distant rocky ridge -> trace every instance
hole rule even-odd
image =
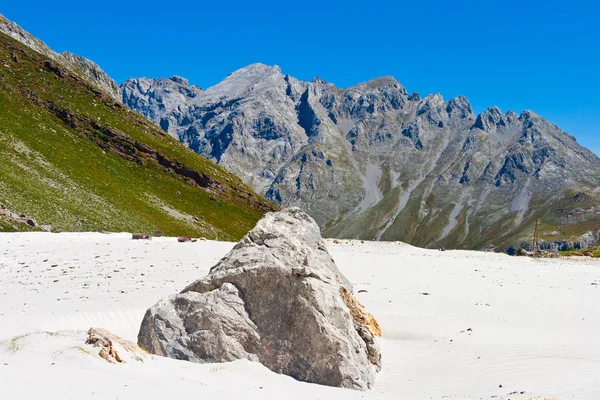
[[[15,23],[8,20],[0,14],[0,31],[15,39],[36,51],[65,66],[85,79],[116,100],[121,102],[121,92],[118,84],[113,80],[95,63],[87,59],[65,51],[60,54],[53,51],[46,44],[23,29]]]
[[[101,99],[106,94],[142,114],[198,153],[227,168],[269,199],[282,205],[298,205],[315,217],[326,236],[386,240],[400,240],[425,247],[492,248],[505,249],[517,243],[529,243],[534,219],[542,220],[542,238],[551,246],[579,246],[589,243],[600,229],[600,160],[559,128],[531,111],[503,113],[495,106],[476,116],[466,98],[462,96],[445,101],[438,93],[421,98],[418,93],[409,93],[392,77],[378,78],[343,90],[316,77],[309,83],[283,74],[279,68],[254,63],[231,74],[222,82],[204,91],[177,75],[167,79],[129,79],[120,88],[94,62],[69,53],[57,54],[36,38],[0,15],[0,31],[63,66],[100,91],[95,94]],[[45,68],[62,73],[49,61]]]
[[[343,90],[318,78],[308,83],[283,74],[278,67],[254,64],[232,73],[222,82],[206,90],[190,85],[184,78],[154,79],[130,79],[121,85],[124,104],[139,112],[199,153],[227,168],[269,199],[283,205],[299,205],[318,221],[326,236],[384,240],[402,240],[419,246],[471,248],[496,247],[505,249],[517,241],[530,237],[534,219],[542,220],[542,238],[549,241],[578,240],[579,236],[600,229],[600,159],[555,125],[531,111],[503,113],[495,106],[476,116],[467,99],[462,96],[445,101],[439,93],[426,96],[408,92],[392,77],[378,78]]]

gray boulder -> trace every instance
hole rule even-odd
[[[146,312],[138,337],[139,345],[154,354],[197,362],[224,362],[242,358],[260,362],[273,371],[291,376],[298,380],[332,386],[364,390],[374,386],[376,372],[380,369],[381,355],[374,337],[381,335],[376,320],[353,298],[351,285],[339,271],[326,249],[317,224],[312,218],[297,208],[290,208],[280,212],[267,214],[229,253],[212,268],[207,276],[191,284],[180,293],[161,301]]]

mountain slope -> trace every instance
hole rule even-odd
[[[0,140],[3,150],[0,154],[0,202],[11,217],[0,215],[0,228],[14,230],[30,229],[27,224],[20,223],[13,217],[22,213],[34,218],[39,225],[50,224],[54,230],[97,231],[101,230],[152,232],[160,228],[165,234],[204,236],[227,240],[238,239],[251,228],[263,213],[273,209],[273,205],[257,195],[239,179],[222,168],[196,154],[139,115],[103,93],[92,83],[63,65],[0,32]]]
[[[475,117],[468,100],[462,96],[446,101],[437,93],[421,99],[417,93],[410,94],[392,77],[379,78],[345,89],[339,89],[317,78],[310,83],[282,74],[278,67],[255,64],[232,73],[221,83],[204,91],[177,77],[166,79],[130,79],[122,85],[124,103],[147,117],[197,152],[227,168],[269,199],[283,205],[299,205],[313,216],[330,236],[405,241],[419,246],[438,247],[480,248],[492,245],[505,249],[519,240],[530,240],[533,220],[541,219],[543,237],[549,241],[574,240],[587,232],[600,230],[600,159],[554,125],[531,111],[503,113],[494,107]]]
[[[66,51],[60,54],[53,51],[40,40],[29,33],[13,22],[8,20],[0,14],[0,32],[4,33],[34,50],[39,53],[61,64],[92,84],[102,91],[110,96],[117,101],[121,102],[121,92],[119,87],[116,82],[109,77],[99,66],[90,60],[76,55]]]

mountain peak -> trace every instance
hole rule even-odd
[[[450,99],[447,104],[446,111],[451,115],[458,114],[460,118],[464,119],[473,118],[474,116],[473,112],[472,107],[468,100],[465,96],[461,95],[460,96]]]
[[[384,76],[369,80],[348,88],[350,90],[354,89],[359,91],[363,91],[366,89],[376,90],[388,88],[399,89],[406,95],[407,94],[405,88],[392,76]]]
[[[238,75],[245,75],[243,76],[252,75],[267,75],[273,73],[281,73],[280,67],[276,65],[272,66],[261,63],[253,63],[234,71],[228,75],[228,77]]]
[[[439,93],[433,93],[420,100],[417,106],[417,115],[423,114],[431,110],[437,109],[437,108],[441,107],[444,102],[442,95]]]
[[[189,80],[180,76],[174,75],[168,78],[168,79],[174,82],[188,86],[189,86]]]
[[[400,85],[400,83],[392,76],[382,76],[384,77],[375,78],[368,81],[367,84],[370,87],[380,87],[390,85]]]
[[[260,63],[254,63],[230,73],[222,82],[209,88],[203,93],[203,99],[210,101],[217,101],[221,99],[226,99],[237,98],[248,92],[255,92],[277,86],[281,86],[285,87],[287,84],[279,66],[271,66]]]
[[[489,132],[493,129],[498,126],[507,126],[513,123],[517,118],[514,112],[510,111],[506,114],[502,113],[499,107],[493,106],[478,115],[475,123],[474,127],[478,128],[484,131]]]
[[[538,118],[542,118],[541,116],[534,112],[530,110],[524,110],[519,117],[522,120],[532,120]]]

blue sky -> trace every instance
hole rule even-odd
[[[95,61],[119,83],[130,77],[165,77],[178,74],[205,88],[218,82],[232,71],[254,62],[279,65],[284,72],[301,79],[311,79],[318,76],[343,88],[378,76],[393,75],[409,90],[427,94],[438,91],[447,99],[462,94],[468,97],[477,113],[495,104],[504,111],[530,109],[542,115],[576,137],[580,143],[600,154],[600,8],[594,1],[514,0],[494,1],[326,1],[172,1],[168,2],[109,0],[99,2],[63,1],[59,3],[31,0],[26,3],[6,2],[0,8],[0,12],[46,42],[49,46],[58,51],[68,50]]]

